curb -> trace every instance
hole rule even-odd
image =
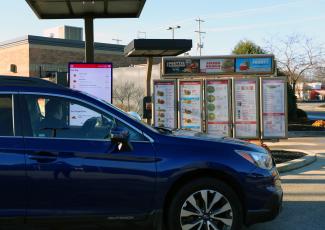
[[[288,137],[290,138],[299,137],[324,137],[325,135],[325,131],[289,131],[288,133]]]
[[[301,158],[293,160],[283,163],[276,165],[277,168],[280,173],[288,172],[296,169],[301,168],[310,164],[316,161],[317,159],[317,155],[314,153],[308,151],[293,149],[285,149],[285,151],[292,151],[301,152],[307,154],[307,155]],[[282,149],[271,149],[274,150],[284,150]]]

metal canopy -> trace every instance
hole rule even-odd
[[[176,56],[191,50],[192,46],[192,40],[182,39],[135,39],[125,47],[124,52],[125,56],[130,57],[153,57],[172,56]]]
[[[147,57],[147,68],[146,89],[146,93],[147,97],[151,97],[151,77],[152,73],[153,57],[172,56],[176,56],[191,50],[192,46],[192,40],[182,39],[135,39],[125,47],[124,52],[125,56],[130,57]],[[151,119],[149,116],[147,119],[147,123],[151,125]]]
[[[25,0],[30,6],[37,16],[41,19],[64,19],[83,18],[87,17],[96,18],[135,18],[139,17],[145,4],[146,0]]]

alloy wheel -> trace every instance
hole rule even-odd
[[[180,221],[182,230],[230,230],[232,226],[233,222],[233,213],[232,208],[227,198],[217,191],[211,190],[201,190],[194,193],[187,198],[182,207],[180,214]]]

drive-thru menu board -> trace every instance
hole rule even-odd
[[[84,92],[106,101],[112,104],[112,63],[69,63],[69,74],[70,88]],[[87,110],[83,107],[76,105],[70,105],[70,124],[79,126],[83,124],[86,120],[94,116],[93,112]]]
[[[179,85],[180,113],[180,128],[183,129],[195,131],[202,131],[202,115],[201,117],[202,111],[202,81],[180,81]]]
[[[287,134],[286,115],[286,83],[285,79],[270,78],[261,80],[262,94],[263,103],[262,108],[262,112],[263,138],[286,138]]]
[[[172,80],[155,80],[154,83],[154,125],[158,127],[162,127],[174,129],[177,128],[177,99],[176,95],[177,89],[177,82]]]
[[[252,79],[234,79],[234,113],[235,133],[235,137],[240,138],[259,138],[258,112],[258,88],[257,90],[258,84],[257,85],[258,80],[256,78]]]
[[[206,114],[206,127],[208,133],[220,136],[231,136],[230,123],[231,125],[230,116],[231,118],[230,111],[230,80],[206,80],[205,88]]]

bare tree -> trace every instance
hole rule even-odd
[[[325,83],[325,64],[323,64],[323,65],[315,69],[315,71],[313,73],[313,79],[320,82]]]
[[[288,78],[289,83],[291,84],[295,93],[296,87],[296,83],[309,74],[310,74],[321,65],[323,55],[322,46],[315,43],[312,39],[302,35],[294,34],[283,40],[276,39],[278,41],[270,40],[266,41],[267,45],[266,49],[276,55],[278,66],[285,74]]]
[[[145,90],[141,87],[136,85],[134,82],[126,81],[127,82],[122,82],[118,83],[115,85],[113,85],[113,94],[114,104],[120,108],[127,111],[127,112],[131,111],[134,111],[138,113],[141,113],[142,107],[142,100],[144,96],[145,92]]]

